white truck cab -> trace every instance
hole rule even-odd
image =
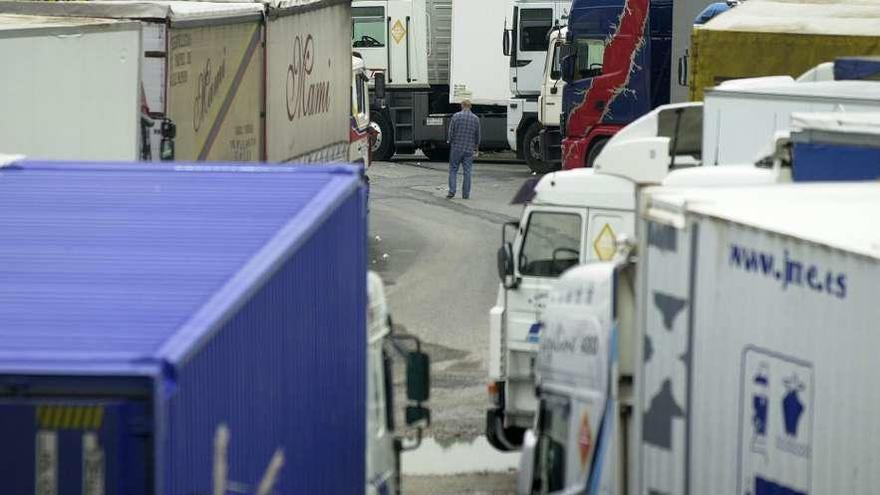
[[[534,195],[525,206],[520,220],[504,226],[498,260],[501,283],[495,306],[490,311],[490,330],[489,391],[492,405],[487,412],[486,434],[490,443],[500,450],[513,450],[521,445],[525,429],[531,426],[536,409],[534,363],[542,328],[542,315],[551,289],[562,272],[575,265],[594,260],[610,260],[616,251],[615,240],[619,235],[633,235],[634,229],[637,191],[642,186],[659,184],[672,167],[698,165],[702,118],[701,103],[689,103],[661,107],[639,119],[612,138],[594,168],[551,173],[543,177],[534,188]],[[516,229],[509,243],[507,229]]]
[[[371,156],[370,148],[371,132],[370,107],[369,99],[368,80],[364,61],[359,54],[355,53],[352,58],[351,101],[352,111],[350,125],[348,161],[352,163],[362,163],[365,167],[369,167]]]
[[[429,357],[420,350],[420,343],[416,337],[393,334],[382,280],[375,272],[367,272],[368,301],[367,310],[367,339],[366,440],[366,495],[396,495],[400,493],[400,452],[417,448],[421,440],[422,428],[430,425],[430,412],[421,404],[429,399]],[[392,365],[394,353],[402,354],[406,364],[406,424],[402,427],[396,427],[394,419]],[[416,444],[404,445],[404,428],[415,428]],[[404,339],[414,343],[414,349],[403,349],[398,343]]]

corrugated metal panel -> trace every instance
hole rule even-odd
[[[351,190],[359,180],[352,168],[241,168],[219,166],[190,170],[160,166],[26,164],[0,170],[0,341],[0,368],[29,367],[45,360],[47,365],[62,366],[62,361],[131,363],[160,358],[159,349],[230,280],[286,225],[300,218],[321,219],[314,212],[332,207],[346,191],[335,187],[336,197],[321,195],[333,183],[346,183]],[[192,339],[205,333],[236,301],[227,301],[227,307],[217,307],[186,328]]]
[[[163,491],[170,493],[209,493],[211,485],[211,460],[215,454],[215,437],[224,429],[230,434],[227,450],[228,480],[254,487],[261,482],[274,457],[283,456],[284,466],[275,488],[277,493],[354,493],[364,487],[365,415],[366,319],[366,235],[362,197],[350,197],[297,252],[214,336],[201,352],[183,365],[176,379],[177,394],[172,396],[166,407],[170,429],[165,447],[170,453],[163,464],[169,483]]]
[[[452,0],[427,0],[427,6],[429,27],[428,48],[428,79],[430,85],[450,85],[449,73],[450,69],[452,18]]]

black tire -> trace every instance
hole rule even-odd
[[[430,161],[437,162],[448,162],[450,155],[450,148],[437,148],[428,148],[422,149],[422,151]]]
[[[529,126],[524,134],[521,145],[522,155],[528,166],[532,171],[538,174],[544,174],[558,170],[557,164],[544,162],[541,153],[540,136],[541,124],[536,121]]]
[[[378,161],[387,161],[391,159],[394,154],[394,136],[392,124],[382,112],[371,112],[371,120],[377,129],[378,133],[374,141],[371,145],[372,159]]]
[[[608,142],[609,138],[598,138],[592,145],[589,150],[585,162],[585,167],[593,167],[596,158]]]
[[[520,427],[504,427],[501,412],[497,409],[489,409],[486,415],[486,437],[491,446],[502,452],[508,452],[520,449],[522,445],[525,433],[525,429]]]

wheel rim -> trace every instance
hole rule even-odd
[[[528,150],[529,154],[534,160],[539,162],[542,161],[542,157],[540,147],[540,141],[539,136],[535,136],[529,141],[528,146]]]
[[[376,132],[372,141],[371,150],[374,153],[380,149],[382,145],[382,136],[381,127],[375,122],[371,121],[369,125]]]

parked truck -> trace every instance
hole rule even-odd
[[[324,0],[305,4],[287,1],[226,3],[200,2],[28,2],[0,2],[0,12],[19,14],[122,19],[140,21],[142,30],[142,54],[129,56],[141,60],[141,131],[147,138],[142,140],[139,159],[329,162],[348,160],[351,108],[351,82],[350,47],[337,34],[351,30],[348,3]],[[105,110],[99,99],[95,107]]]
[[[880,55],[880,43],[875,26],[880,15],[880,6],[870,2],[863,2],[798,0],[792,1],[749,0],[702,26],[695,28],[689,58],[690,97],[694,100],[702,99],[705,90],[730,79],[775,75],[797,76],[820,63],[844,56]],[[736,56],[730,56],[735,49]]]
[[[140,128],[139,108],[141,33],[139,23],[104,19],[82,18],[74,19],[40,16],[0,15],[0,63],[4,68],[3,89],[0,93],[0,103],[4,116],[0,121],[0,149],[46,159],[136,160],[139,156]]]
[[[270,166],[57,163],[4,159],[0,172],[0,291],[0,321],[4,342],[0,357],[0,465],[5,473],[4,488],[8,493],[109,494],[200,493],[389,493],[395,489],[395,429],[391,421],[387,347],[390,336],[380,281],[366,273],[365,189],[359,168]],[[409,351],[407,420],[423,425],[427,418],[427,355]]]
[[[700,165],[753,164],[772,153],[776,134],[789,132],[792,112],[843,107],[854,113],[839,112],[840,118],[857,118],[859,110],[870,110],[879,98],[871,98],[873,83],[849,81],[798,83],[787,79],[729,81],[707,95],[706,102],[662,106],[634,122],[612,138],[596,161],[595,170],[579,170],[550,174],[541,179],[531,192],[519,221],[504,225],[498,265],[503,278],[495,305],[490,311],[489,408],[486,421],[487,437],[495,447],[505,451],[518,447],[535,411],[534,388],[534,361],[543,328],[541,319],[548,295],[558,276],[570,266],[592,260],[609,260],[614,252],[614,238],[634,232],[635,193],[640,186],[664,182],[710,184],[723,180],[749,183],[754,171],[738,177],[732,170],[727,177],[697,170],[677,173],[675,179],[666,177],[670,170]],[[792,168],[776,167],[773,180],[789,181]],[[804,94],[816,94],[820,87],[827,98],[805,98]],[[741,92],[765,96],[742,98]],[[738,132],[717,132],[721,128],[734,129]],[[857,178],[847,171],[846,178]]]
[[[880,113],[865,113],[843,114],[842,113],[792,113],[792,129],[789,136],[792,177],[795,182],[845,180],[875,180],[880,178]]]

